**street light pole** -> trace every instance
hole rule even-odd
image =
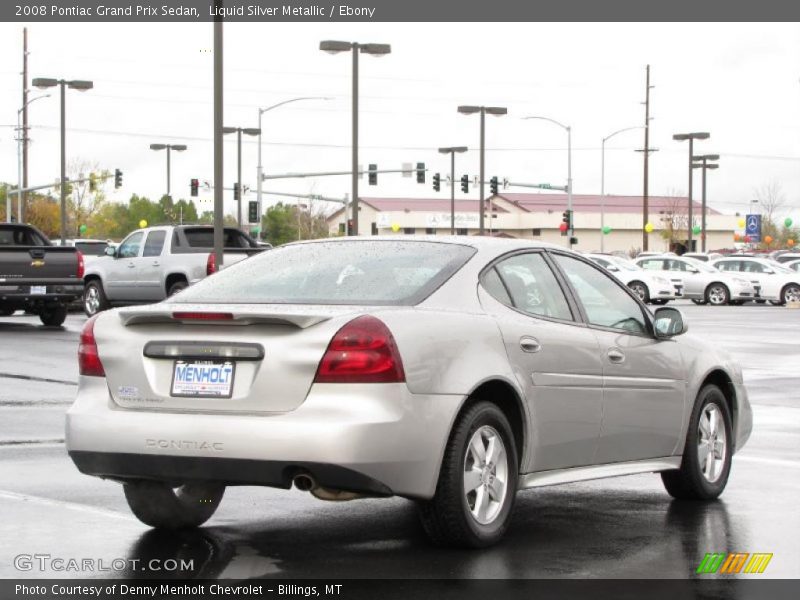
[[[237,185],[238,189],[237,212],[237,221],[238,227],[241,231],[242,225],[242,211],[241,204],[243,192],[241,179],[242,165],[242,134],[253,136],[258,136],[261,132],[260,128],[222,127],[222,134],[237,133]]]
[[[187,146],[182,144],[172,144],[154,143],[150,145],[150,149],[155,151],[166,150],[167,182],[166,188],[167,192],[167,196],[171,198],[171,149],[180,152],[187,150]]]
[[[641,126],[633,126],[615,131],[602,139],[601,148],[601,204],[600,247],[600,252],[604,253],[604,240],[605,236],[604,232],[605,224],[605,190],[604,186],[605,166],[605,147],[606,141],[619,134],[627,131],[644,128]]]
[[[60,151],[61,155],[60,160],[60,193],[61,215],[60,225],[61,229],[61,244],[66,246],[66,166],[65,143],[65,91],[66,87],[80,91],[86,91],[93,88],[93,82],[82,80],[69,80],[50,78],[36,78],[32,81],[32,85],[41,89],[58,86],[60,87]]]
[[[257,200],[259,221],[261,219],[262,211],[263,176],[261,132],[262,128],[262,116],[264,113],[289,103],[308,100],[331,100],[331,97],[297,97],[263,108],[258,108],[258,127],[259,131],[258,138],[258,154],[257,177]]]
[[[506,115],[508,111],[506,107],[470,106],[458,106],[458,112],[466,115],[480,113],[480,144],[479,155],[480,184],[479,211],[479,235],[484,235],[485,228],[484,217],[485,208],[484,204],[485,200],[484,195],[485,165],[485,115],[488,114],[498,116]],[[453,180],[452,185],[456,184]]]
[[[701,227],[701,251],[706,253],[706,172],[710,169],[716,169],[720,166],[715,162],[708,162],[719,160],[719,155],[706,154],[708,155],[693,156],[694,163],[691,167],[702,169],[702,204]]]
[[[320,44],[320,50],[331,53],[336,53],[346,51],[352,52],[352,163],[351,167],[352,173],[352,235],[357,236],[359,232],[358,217],[359,206],[358,185],[358,118],[359,96],[359,65],[358,54],[363,53],[378,56],[383,56],[392,52],[389,44],[370,43],[362,44],[357,42],[323,41]]]
[[[23,184],[23,161],[24,147],[27,142],[27,125],[21,122],[23,113],[26,113],[26,108],[35,101],[44,98],[50,97],[52,94],[46,94],[27,100],[18,111],[17,124],[18,146],[18,174],[17,197],[17,218],[18,222],[22,223],[24,219],[23,210],[23,195],[21,191]],[[10,197],[7,196],[7,222],[10,222]]]
[[[562,128],[567,132],[568,140],[568,165],[567,188],[567,192],[568,196],[567,200],[568,204],[567,210],[572,214],[573,206],[573,189],[571,165],[571,127],[553,119],[541,116],[529,116],[524,119],[541,120],[550,122]],[[569,243],[569,247],[572,248],[572,242],[574,231],[573,227],[567,232]],[[570,225],[573,225],[571,218]]]
[[[463,153],[467,151],[467,147],[460,146],[458,147],[443,147],[439,148],[439,153],[446,154],[450,154],[451,162],[451,174],[450,178],[451,184],[451,235],[455,235],[455,221],[454,217],[455,211],[455,153]]]
[[[688,187],[688,211],[687,234],[687,251],[693,251],[693,234],[692,230],[693,210],[693,173],[692,169],[693,159],[693,143],[695,139],[700,140],[708,139],[711,135],[707,132],[692,132],[694,133],[676,134],[673,135],[673,140],[680,141],[689,140],[689,149],[688,174],[689,178]]]

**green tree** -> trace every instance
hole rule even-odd
[[[280,202],[266,209],[262,222],[263,237],[272,244],[276,246],[298,239],[298,225],[297,214],[295,206],[289,205]]]

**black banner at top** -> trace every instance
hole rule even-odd
[[[783,0],[761,0],[754,2],[743,0],[426,0],[171,0],[40,0],[11,0],[0,2],[0,17],[7,22],[184,22],[206,22],[218,19],[234,22],[508,22],[514,21],[543,22],[633,22],[652,21],[699,22],[800,21],[800,3]]]

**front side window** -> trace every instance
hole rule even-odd
[[[556,253],[555,259],[566,275],[584,308],[588,321],[592,325],[614,329],[636,334],[646,334],[648,330],[643,311],[639,303],[617,284],[611,276],[596,268],[575,258]]]
[[[144,236],[144,232],[136,232],[124,240],[120,246],[118,252],[118,256],[121,258],[131,258],[138,257],[140,251],[140,247]]]
[[[563,292],[555,276],[541,253],[527,253],[513,256],[496,264],[494,268],[484,274],[482,281],[485,288],[499,301],[528,314],[564,320],[572,320],[572,314]]]

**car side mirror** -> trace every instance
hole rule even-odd
[[[619,268],[613,265],[610,265],[606,267],[608,271],[613,272],[618,272],[619,270]]]
[[[106,256],[116,257],[116,248],[109,246],[107,247],[106,247],[104,252]]]
[[[763,272],[763,273],[768,274],[774,274],[774,271],[770,269],[765,269]]]
[[[655,311],[653,324],[656,336],[660,339],[667,339],[688,332],[688,324],[685,320],[680,310],[670,307],[660,307]]]
[[[697,273],[699,272],[698,269],[691,267],[687,267],[687,272],[692,273]]]

